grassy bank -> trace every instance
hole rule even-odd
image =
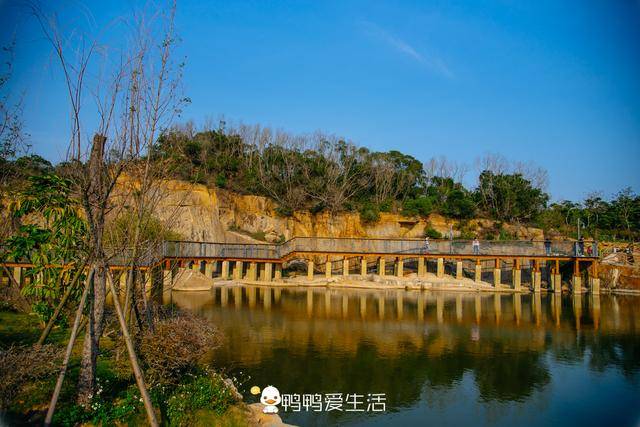
[[[39,349],[33,347],[41,331],[41,325],[35,316],[6,310],[0,312],[0,404],[2,408],[0,419],[10,425],[42,425],[56,380],[69,333],[66,329],[55,329],[45,346]],[[235,426],[248,425],[242,406],[238,406],[235,390],[224,377],[208,369],[204,363],[188,366],[184,363],[178,368],[166,345],[159,345],[156,350],[164,353],[165,359],[170,361],[166,366],[147,351],[146,361],[153,360],[147,373],[151,397],[162,424],[169,426],[196,425],[222,425]],[[76,385],[78,376],[82,339],[75,345],[71,362],[54,418],[54,425],[69,426],[84,424],[95,425],[147,425],[142,401],[129,367],[126,355],[114,330],[102,339],[97,376],[98,388],[89,408],[84,408],[76,404]],[[175,321],[170,319],[169,326],[159,324],[159,330],[170,328]],[[184,343],[176,342],[179,347]]]

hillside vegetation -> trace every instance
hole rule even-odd
[[[286,217],[299,210],[339,212],[359,212],[363,222],[377,222],[381,212],[393,212],[408,216],[427,216],[434,213],[462,221],[462,238],[473,238],[473,232],[464,232],[464,222],[472,218],[486,218],[501,222],[539,227],[547,233],[576,237],[578,220],[583,236],[603,240],[637,240],[640,235],[640,197],[627,187],[609,199],[599,194],[589,195],[585,200],[549,203],[550,197],[546,190],[546,173],[543,169],[520,163],[511,164],[499,155],[489,155],[478,162],[480,171],[475,188],[466,188],[461,181],[468,168],[442,158],[434,158],[425,163],[398,151],[376,152],[331,135],[316,133],[309,135],[294,135],[256,126],[243,126],[195,131],[192,126],[173,127],[161,135],[151,151],[152,160],[166,167],[166,177],[222,188],[239,193],[265,196],[275,201],[278,214]],[[54,166],[37,154],[11,160],[2,159],[5,186],[17,187],[30,176],[64,173],[65,164]],[[509,238],[514,236],[497,234],[494,238]],[[440,234],[425,230],[434,239]]]

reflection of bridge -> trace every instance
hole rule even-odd
[[[534,292],[542,291],[544,282],[551,291],[560,292],[563,278],[571,281],[574,292],[582,292],[584,282],[595,293],[599,293],[597,246],[595,242],[586,244],[564,241],[549,242],[528,240],[524,241],[481,241],[478,248],[471,241],[455,240],[433,240],[427,243],[421,239],[372,239],[350,238],[296,237],[281,244],[253,244],[177,241],[165,241],[158,250],[146,250],[136,263],[144,272],[149,286],[154,280],[154,273],[162,271],[164,285],[170,286],[176,269],[186,267],[198,270],[210,278],[271,282],[282,278],[282,268],[306,262],[307,278],[313,279],[316,271],[323,272],[326,279],[337,273],[344,276],[355,274],[405,277],[406,273],[413,272],[420,278],[435,272],[436,278],[444,279],[447,274],[458,280],[468,277],[476,282],[490,281],[497,290],[521,291],[524,285],[529,285]],[[115,270],[130,264],[124,252],[113,258],[110,264]],[[20,282],[25,263],[13,262],[4,264],[14,268],[14,276]],[[503,282],[510,275],[510,283]]]

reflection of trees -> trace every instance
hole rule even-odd
[[[413,343],[401,343],[402,348],[397,357],[381,357],[375,345],[361,342],[354,354],[320,351],[311,344],[301,353],[292,354],[288,346],[276,346],[269,357],[263,358],[259,365],[251,368],[255,375],[251,380],[252,384],[264,385],[273,383],[286,393],[329,393],[333,392],[354,393],[386,393],[389,407],[396,408],[409,406],[420,400],[422,388],[426,385],[430,387],[453,388],[462,378],[465,371],[472,371],[482,398],[488,400],[522,400],[531,395],[532,391],[543,387],[549,382],[550,376],[540,354],[534,351],[522,351],[514,353],[504,353],[505,344],[495,342],[475,354],[466,343],[437,355],[431,355],[423,349],[415,347]],[[437,333],[426,339],[435,341]]]
[[[589,367],[593,370],[600,372],[604,371],[611,366],[618,367],[627,378],[634,379],[640,370],[640,339],[636,336],[625,335],[621,336],[611,335],[603,336],[592,337],[588,339],[591,352],[591,356],[589,360]]]
[[[503,352],[501,346],[497,345],[496,350],[491,356],[474,359],[474,368],[475,378],[481,398],[485,400],[497,400],[502,401],[509,400],[522,401],[534,391],[540,389],[550,382],[550,375],[541,353],[532,351],[522,351],[513,353]]]
[[[560,325],[556,326],[548,299],[543,301],[540,327],[529,317],[532,307],[523,302],[520,322],[516,323],[510,301],[503,298],[501,324],[493,324],[493,304],[483,306],[483,321],[480,326],[479,340],[471,341],[468,322],[475,322],[474,304],[463,304],[462,322],[453,318],[454,304],[445,305],[444,323],[438,323],[434,301],[425,299],[424,319],[417,318],[418,306],[405,294],[404,315],[401,319],[395,315],[395,300],[387,293],[385,318],[380,322],[376,295],[363,299],[368,303],[366,317],[361,317],[361,295],[354,292],[350,298],[348,316],[343,315],[343,294],[335,294],[328,304],[321,291],[313,290],[318,293],[312,303],[313,314],[309,316],[307,292],[283,292],[280,300],[264,309],[259,292],[255,310],[245,302],[239,307],[230,300],[235,297],[231,291],[227,308],[220,307],[220,295],[215,306],[210,306],[201,300],[193,307],[222,328],[227,336],[226,345],[216,353],[216,364],[225,367],[240,367],[251,375],[250,383],[262,386],[272,383],[286,393],[386,393],[389,410],[414,405],[424,397],[423,391],[455,389],[466,373],[472,375],[482,401],[524,401],[552,380],[544,357],[549,352],[554,360],[577,365],[588,356],[591,369],[601,371],[618,366],[627,377],[635,378],[640,369],[640,341],[634,330],[637,316],[630,305],[636,301],[600,297],[600,330],[594,331],[590,323],[591,310],[585,307],[582,313],[582,330],[576,332],[571,300],[564,301]],[[340,414],[340,422],[347,420],[348,415]]]

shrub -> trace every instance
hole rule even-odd
[[[380,217],[380,212],[377,206],[372,203],[367,202],[361,207],[359,211],[361,220],[366,223],[374,223],[378,221]]]
[[[426,226],[425,229],[424,233],[425,237],[428,237],[434,239],[440,239],[442,238],[442,234],[430,226]]]
[[[427,197],[420,197],[413,199],[408,199],[404,201],[403,206],[402,213],[407,216],[414,216],[418,215],[423,216],[428,216],[432,211],[433,204],[431,199]]]
[[[59,370],[62,359],[62,351],[59,347],[49,344],[40,347],[30,346],[12,346],[5,350],[0,350],[0,409],[7,407],[24,385],[31,381],[43,379],[51,375]]]
[[[139,356],[144,369],[146,380],[151,387],[162,384],[177,384],[183,375],[197,370],[199,360],[209,351],[217,346],[220,340],[218,333],[205,319],[186,312],[173,312],[171,317],[166,317],[157,322],[154,332],[146,332],[142,337],[139,344]]]

